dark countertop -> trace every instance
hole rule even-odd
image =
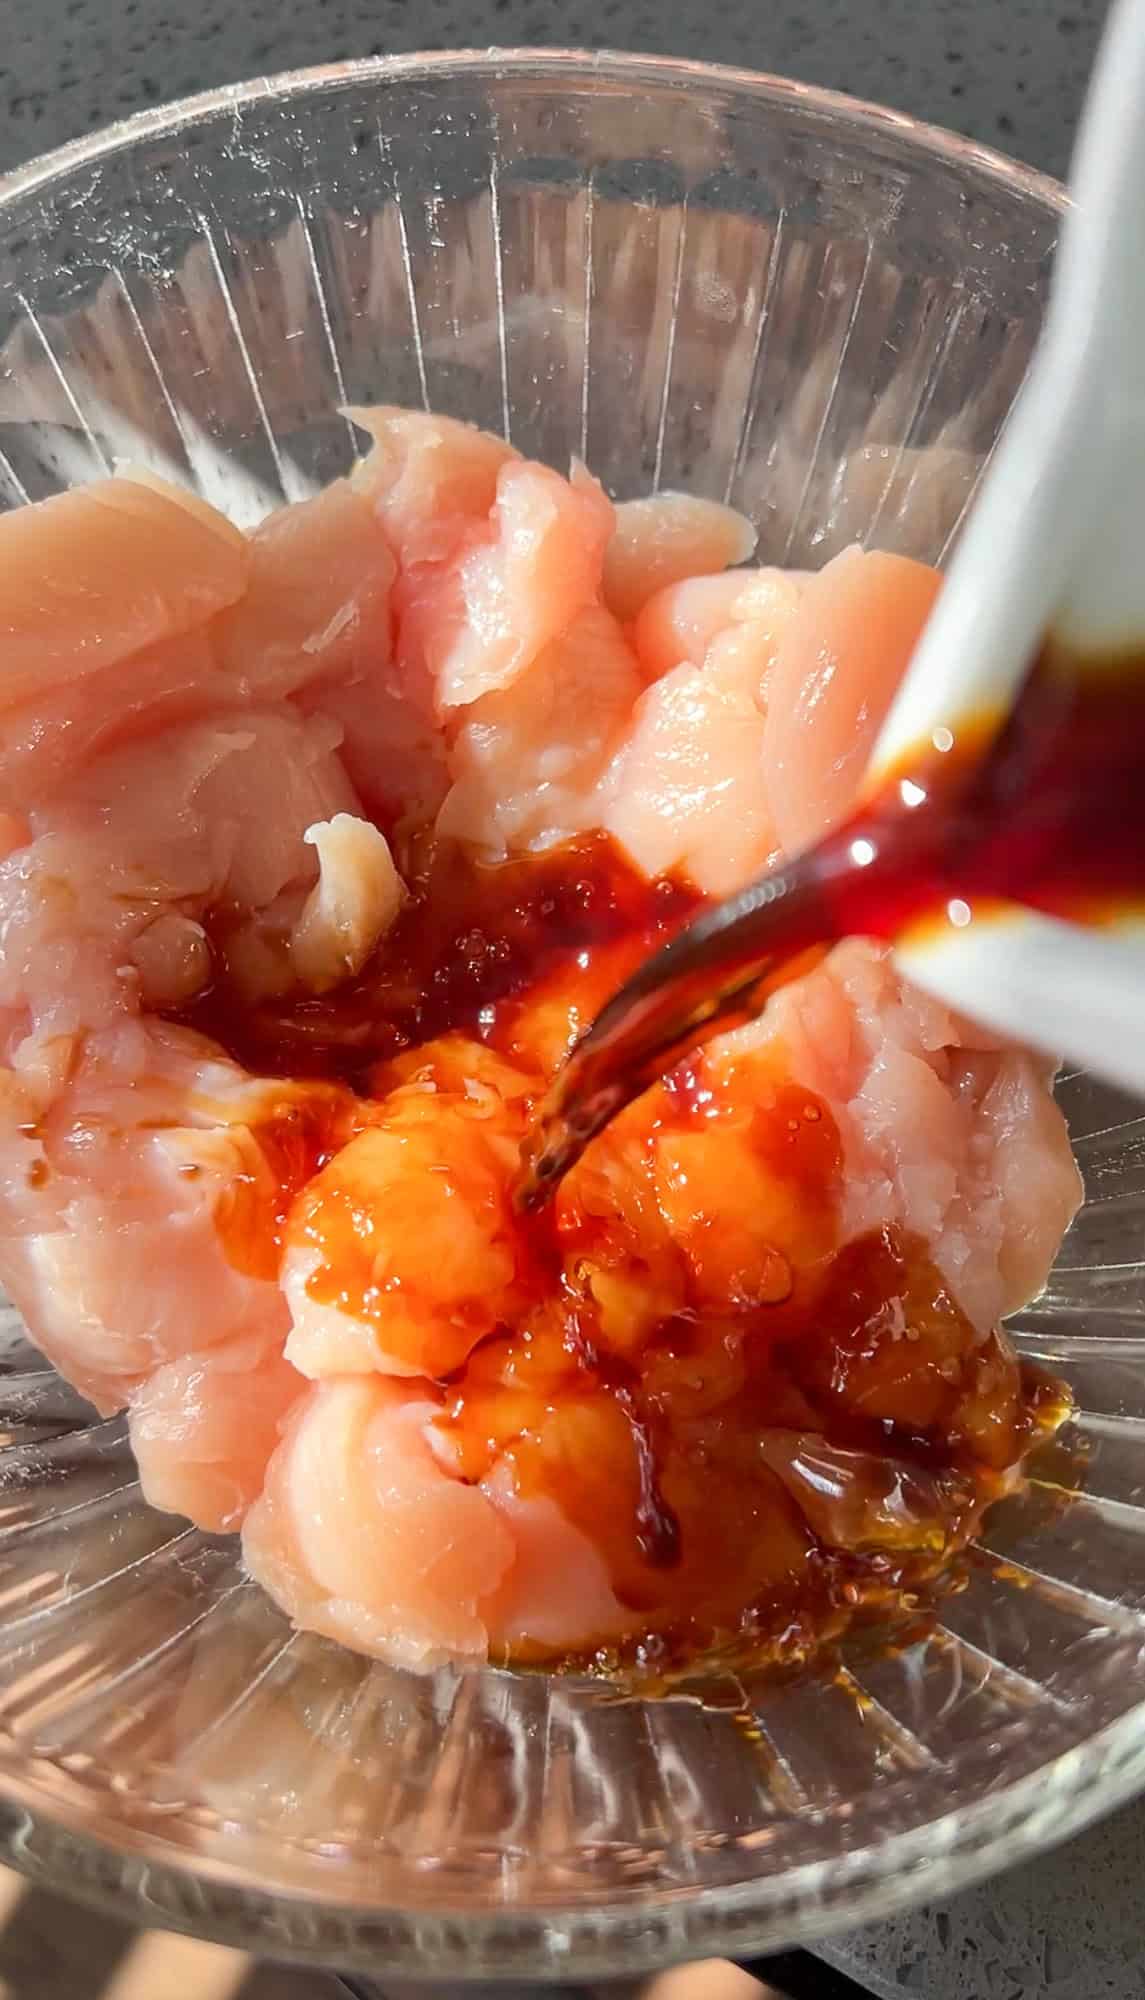
[[[983,140],[1057,175],[1064,173],[1080,101],[1107,0],[785,0],[566,0],[305,0],[295,6],[272,0],[79,0],[0,0],[0,169],[157,101],[264,72],[370,53],[495,44],[595,45],[673,53],[779,71],[887,103]],[[1145,1944],[1132,1916],[1145,1870],[1145,1804],[1125,1809],[1068,1846],[948,1902],[849,1934],[824,1946],[822,1955],[883,2000],[913,1994],[929,2000],[1140,2000],[1145,1993]]]
[[[266,0],[54,0],[0,0],[0,168],[143,106],[252,75],[368,53],[496,44],[601,45],[691,56],[777,71],[881,101],[977,137],[1058,175],[1066,168],[1070,137],[1107,0],[839,0],[602,0]]]
[[[1145,1800],[1121,1810],[1069,1843],[959,1896],[844,1935],[823,1945],[820,1954],[880,2000],[1141,2000],[1145,1992],[1145,1941],[1139,1915],[1145,1868]]]

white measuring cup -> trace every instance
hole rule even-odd
[[[912,748],[985,713],[1003,721],[1045,639],[1060,639],[1084,672],[1145,649],[1145,0],[1119,0],[1103,40],[1082,119],[1071,184],[1075,203],[1063,225],[1046,324],[1031,370],[994,454],[944,587],[873,752],[864,791],[874,793]],[[967,923],[962,905],[900,941],[895,956],[911,979],[997,1030],[1044,1047],[1114,1082],[1145,1092],[1145,921],[1127,905],[1100,931],[1010,905]]]
[[[1113,659],[1145,655],[1145,0],[1119,0],[1100,50],[1076,148],[1072,207],[1063,226],[1046,325],[1028,378],[998,444],[942,592],[874,749],[859,804],[876,799],[923,747],[942,753],[988,723],[1001,730],[1046,642],[1059,642],[1081,673],[1101,671]],[[1128,902],[1097,930],[992,899],[987,914],[957,897],[892,940],[897,962],[915,982],[996,1031],[1063,1057],[1113,1082],[1145,1093],[1145,920]],[[521,1199],[535,1203],[622,1105],[744,1003],[779,951],[829,939],[822,929],[797,940],[775,920],[781,904],[789,914],[815,874],[822,849],[811,849],[702,915],[638,970],[592,1024],[554,1083],[530,1148]]]

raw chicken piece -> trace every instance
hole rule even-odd
[[[338,720],[368,716],[369,739],[392,755],[409,733],[403,710],[385,733],[384,692],[392,679],[389,599],[395,565],[369,503],[343,480],[309,501],[273,514],[248,541],[192,496],[117,480],[106,483],[108,494],[136,491],[140,511],[159,509],[169,546],[144,546],[138,577],[148,584],[147,555],[161,577],[169,566],[172,583],[124,598],[110,568],[108,604],[91,600],[91,616],[103,642],[82,652],[82,677],[21,692],[21,681],[5,675],[0,700],[9,702],[0,752],[0,793],[14,802],[36,802],[86,762],[111,747],[193,718],[223,715],[300,692],[311,709],[327,703]],[[116,554],[105,546],[104,515],[122,532],[134,534],[134,516],[86,502],[101,486],[62,497],[77,512],[70,536],[98,578]],[[55,643],[64,662],[74,638],[68,625],[56,641],[45,631],[47,659]],[[5,518],[21,524],[39,509]]]
[[[237,1339],[283,1340],[290,1321],[273,1266],[246,1270],[220,1229],[242,1189],[254,1235],[270,1226],[280,1194],[280,1160],[268,1162],[261,1133],[272,1108],[265,1089],[199,1039],[140,1018],[140,1006],[181,1006],[214,974],[213,955],[200,917],[224,907],[235,965],[252,952],[282,956],[316,870],[304,830],[357,802],[333,751],[337,730],[281,707],[184,724],[99,756],[27,812],[29,839],[0,864],[0,1010],[6,1063],[0,1147],[9,1192],[0,1233],[0,1271],[50,1357],[103,1408],[119,1407],[158,1364]],[[163,1217],[163,1253],[155,1256],[155,1216]]]
[[[605,554],[603,581],[604,601],[617,618],[626,623],[636,617],[655,593],[686,578],[704,577],[748,560],[756,545],[756,531],[749,520],[733,508],[711,500],[679,493],[663,492],[647,498],[623,503],[617,508],[615,528]]]
[[[220,515],[193,496],[157,481],[111,479],[3,516],[4,586],[0,598],[0,631],[4,639],[4,671],[0,679],[0,797],[8,807],[36,802],[102,749],[152,729],[248,699],[220,662],[210,637],[212,621],[242,596],[251,566],[247,540]]]
[[[28,812],[32,841],[0,863],[0,1008],[25,1009],[40,1034],[69,1032],[111,1021],[136,1000],[135,972],[149,981],[143,997],[154,1007],[186,1001],[187,955],[154,937],[155,923],[167,913],[193,920],[212,907],[228,909],[234,970],[245,952],[259,958],[247,984],[275,986],[287,954],[289,933],[317,871],[304,837],[306,827],[356,807],[356,799],[332,747],[338,732],[324,719],[305,720],[285,708],[189,724],[108,753]],[[189,964],[209,971],[208,955],[196,944]]]
[[[374,1376],[328,1380],[313,1387],[299,1405],[269,1466],[264,1491],[246,1517],[242,1544],[248,1569],[297,1623],[400,1665],[427,1668],[450,1661],[485,1659],[489,1640],[483,1610],[510,1571],[514,1557],[513,1534],[487,1495],[445,1472],[430,1437],[439,1405],[425,1392]]]
[[[705,893],[721,896],[739,887],[772,860],[779,845],[763,773],[767,691],[777,656],[798,609],[802,587],[774,570],[735,577],[693,579],[658,592],[637,620],[634,635],[647,667],[661,674],[635,704],[630,739],[619,752],[601,789],[601,821],[647,875],[681,870]],[[702,648],[700,664],[690,664],[688,650],[680,651],[680,665],[661,671],[672,650]]]
[[[0,698],[4,711],[59,686],[82,681],[163,640],[187,633],[239,598],[246,585],[250,560],[247,539],[205,503],[175,487],[118,478],[98,482],[3,516],[3,591],[0,613],[3,665]]]
[[[595,1644],[633,1629],[633,1611],[620,1603],[612,1587],[605,1562],[589,1536],[576,1527],[553,1500],[543,1495],[522,1496],[517,1490],[509,1466],[502,1461],[481,1483],[480,1491],[491,1500],[513,1535],[515,1559],[498,1591],[482,1608],[490,1650],[549,1649],[556,1654]],[[551,1589],[554,1575],[562,1579],[559,1594]]]
[[[49,680],[22,694],[22,681],[5,677],[0,699],[10,699],[0,751],[0,794],[15,804],[38,800],[102,750],[193,718],[220,715],[288,695],[335,719],[345,735],[347,756],[360,772],[408,764],[416,747],[420,771],[390,775],[388,791],[428,798],[427,818],[446,789],[443,747],[426,725],[416,733],[391,657],[390,598],[395,565],[380,522],[365,497],[345,481],[270,517],[249,541],[194,497],[161,486],[114,480],[105,487],[118,502],[120,489],[137,494],[156,576],[140,565],[135,597],[123,593],[107,543],[106,514],[116,533],[135,535],[134,515],[88,502],[103,486],[62,497],[75,518],[63,524],[98,581],[107,573],[108,603],[94,596],[96,581],[84,585],[92,621],[106,637],[98,648],[85,641],[81,678],[55,687]],[[5,532],[34,518],[39,534],[52,535],[52,517],[33,508],[5,518]],[[45,657],[67,659],[73,630],[67,625],[56,642],[45,629]],[[155,509],[167,538],[161,547],[148,519]],[[158,590],[166,564],[173,582]]]
[[[781,637],[802,594],[805,578],[798,573],[765,568],[716,576],[695,576],[657,591],[646,603],[631,628],[633,643],[646,675],[654,680],[684,662],[699,667],[732,640],[753,634],[760,653],[760,678],[753,690],[762,703],[765,679]]]
[[[309,895],[291,937],[291,962],[301,981],[311,992],[325,992],[361,969],[372,950],[397,917],[406,893],[384,836],[372,824],[345,812],[308,827],[303,839],[319,853],[319,880]]]
[[[642,678],[633,653],[613,617],[595,606],[580,613],[511,686],[485,695],[467,708],[448,755],[454,782],[437,821],[438,834],[464,840],[495,858],[524,849],[550,846],[601,823],[598,783],[631,718]]]
[[[923,1241],[961,1306],[983,1333],[1039,1290],[1083,1192],[1063,1116],[1051,1097],[1046,1063],[998,1042],[901,980],[885,950],[860,940],[847,940],[819,968],[774,996],[764,1017],[710,1045],[703,1062],[716,1090],[740,1063],[758,1064],[762,1087],[779,1060],[790,1074],[829,1103],[843,1143],[845,1174],[840,1235],[846,1241],[889,1222],[900,1223]]]
[[[791,855],[841,822],[852,803],[875,738],[938,593],[938,573],[905,557],[847,548],[810,581],[780,646],[769,685],[769,713],[764,745],[764,781],[780,846]]]
[[[387,406],[348,409],[347,416],[371,437],[374,447],[352,476],[352,484],[375,508],[389,542],[404,571],[424,561],[447,562],[469,535],[474,523],[486,519],[495,505],[500,471],[511,462],[520,462],[519,455],[505,442],[455,419]]]
[[[373,506],[363,467],[353,481],[337,481],[313,499],[272,514],[251,539],[251,579],[245,597],[214,624],[211,644],[232,685],[264,697],[291,695],[305,712],[326,717],[340,729],[339,755],[361,800],[387,829],[409,819],[425,825],[439,805],[448,784],[444,746],[432,713],[431,691],[424,670],[399,665],[393,655],[393,591],[396,569],[382,509]]]
[[[395,594],[396,638],[393,665],[364,701],[354,687],[321,696],[323,708],[344,721],[346,764],[365,801],[386,826],[399,829],[433,818],[451,783],[439,716],[507,686],[530,667],[598,595],[603,554],[614,512],[598,486],[583,473],[571,483],[542,467],[526,463],[505,444],[456,421],[382,408],[349,413],[375,440],[374,449],[354,476],[355,489],[370,500],[401,565]]]
[[[715,576],[696,575],[658,590],[649,598],[632,624],[632,641],[647,677],[653,680],[684,662],[700,667],[716,637],[734,622],[749,579],[743,572],[735,571]],[[753,574],[786,581],[785,572],[765,570]]]
[[[305,1388],[304,1381],[283,1357],[280,1336],[237,1338],[205,1352],[189,1354],[160,1365],[134,1392],[129,1403],[129,1430],[144,1493],[152,1506],[189,1517],[208,1532],[234,1531],[263,1487],[267,1466],[288,1413]]]
[[[424,663],[441,713],[468,705],[489,692],[509,687],[571,623],[575,616],[598,600],[605,545],[612,530],[613,509],[600,487],[583,471],[570,482],[541,466],[510,460],[500,471],[492,514],[465,537],[449,563],[423,562],[406,569],[398,585],[398,659]]]
[[[526,1081],[508,1066],[489,1059],[490,1083],[481,1079],[481,1052],[473,1050],[464,1079],[453,1082],[430,1048],[409,1079],[390,1092],[368,1128],[349,1143],[311,1183],[290,1219],[284,1279],[295,1319],[286,1354],[307,1376],[370,1369],[438,1378],[460,1365],[473,1348],[513,1313],[517,1272],[510,1182],[524,1123]]]
[[[550,501],[565,486],[555,475],[525,463],[509,446],[463,422],[383,407],[350,410],[350,417],[373,437],[375,447],[353,476],[355,488],[371,502],[400,564],[399,588],[395,598],[397,673],[392,685],[437,738],[436,712],[444,693],[443,673],[453,641],[478,643],[468,629],[468,612],[480,608],[483,592],[481,569],[493,594],[486,607],[496,628],[487,635],[503,650],[514,643],[506,619],[528,602],[539,549],[526,513],[521,547],[514,548],[513,484],[508,486],[509,508],[502,514],[502,479],[525,478],[525,499],[535,490],[534,474],[545,481]],[[513,604],[496,601],[511,582],[519,593]],[[498,539],[499,514],[507,533]]]
[[[148,1007],[182,1009],[209,985],[214,965],[210,938],[200,922],[175,910],[158,914],[130,941],[129,964],[138,977],[140,997]]]
[[[321,718],[304,719],[289,708],[250,708],[239,718],[195,724],[107,757],[68,790],[66,798],[45,804],[44,819],[53,825],[94,838],[97,830],[132,861],[137,879],[159,884],[166,894],[200,898],[245,912],[266,909],[286,890],[311,884],[318,870],[304,838],[308,826],[354,810],[356,800],[337,756],[338,730]]]
[[[340,479],[312,499],[280,509],[261,524],[249,541],[249,575],[244,593],[212,625],[212,642],[223,671],[243,690],[245,699],[263,701],[282,697],[315,680],[332,676],[354,683],[383,674],[391,653],[390,598],[396,567],[381,524],[368,499],[348,481]]]
[[[243,697],[220,668],[206,627],[160,642],[112,666],[29,699],[4,714],[0,734],[0,797],[9,808],[29,809],[60,788],[99,755],[209,713],[217,718],[244,706]]]
[[[411,676],[407,662],[402,666],[396,662],[367,680],[346,682],[334,679],[302,691],[297,706],[329,719],[340,730],[339,758],[363,807],[395,844],[430,825],[449,788],[450,779],[445,742],[433,713],[427,676]]]
[[[993,1206],[998,1244],[997,1316],[1002,1317],[1024,1306],[1041,1291],[1065,1233],[1084,1196],[1083,1183],[1069,1144],[1064,1118],[1052,1096],[1053,1064],[1025,1050],[1010,1049],[992,1062],[988,1053],[977,1061],[972,1052],[974,1029],[963,1025],[965,1093],[974,1107],[974,1131],[969,1147],[982,1179],[976,1205],[979,1216]],[[945,1264],[959,1297],[973,1314],[979,1290],[980,1250],[969,1227],[958,1244],[951,1229]],[[980,1322],[991,1300],[987,1289],[975,1314]]]
[[[648,874],[666,874],[680,868],[701,891],[718,896],[733,891],[766,865],[777,846],[769,802],[761,781],[764,718],[756,701],[737,682],[713,669],[680,665],[648,689],[638,705],[631,740],[620,752],[604,788],[603,822],[631,858]]]
[[[0,1277],[50,1360],[102,1410],[115,1410],[162,1364],[250,1337],[282,1343],[290,1321],[263,1244],[272,1240],[281,1196],[280,1161],[269,1159],[262,1135],[270,1109],[267,1091],[198,1037],[173,1028],[129,1023],[75,1043],[68,1037],[41,1051],[34,1069],[21,1066],[0,1072],[0,1165],[5,1193],[0,1250]],[[253,1261],[244,1268],[243,1243],[251,1243]],[[229,1217],[235,1228],[225,1235],[219,1225]]]
[[[311,1388],[291,1419],[267,1473],[264,1491],[246,1517],[242,1544],[247,1567],[298,1623],[400,1666],[424,1669],[457,1660],[484,1660],[493,1649],[520,1644],[564,1649],[628,1630],[640,1619],[617,1602],[598,1552],[548,1498],[521,1498],[505,1464],[476,1486],[462,1482],[452,1467],[448,1440],[436,1429],[441,1406],[422,1390],[372,1376],[326,1380]],[[550,1583],[559,1574],[562,1588],[555,1598]]]

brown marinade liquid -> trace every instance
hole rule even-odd
[[[410,884],[412,892],[392,931],[358,977],[324,998],[295,998],[248,1007],[237,995],[227,976],[225,945],[215,948],[219,977],[182,1015],[184,1022],[215,1039],[256,1074],[337,1080],[368,1095],[376,1066],[453,1029],[492,1043],[494,1019],[554,970],[587,951],[596,961],[613,952],[617,979],[675,931],[700,905],[696,892],[671,880],[648,881],[624,860],[606,836],[594,834],[522,859],[487,865],[447,842],[434,851]]]
[[[1145,905],[1145,657],[1137,653],[1082,663],[1052,643],[1039,656],[1009,717],[973,717],[912,750],[867,803],[812,848],[683,929],[603,1010],[542,1102],[526,1145],[516,1199],[526,1208],[538,1208],[594,1135],[679,1055],[720,1028],[758,1012],[771,992],[799,975],[840,937],[857,934],[893,941],[920,924],[941,923],[954,898],[980,921],[1004,900],[1095,925]]]
[[[517,1274],[511,1314],[437,1385],[441,1424],[469,1481],[507,1461],[521,1493],[551,1497],[593,1545],[640,1636],[596,1649],[597,1664],[663,1670],[707,1652],[785,1661],[804,1658],[854,1623],[917,1614],[975,1532],[987,1505],[1014,1487],[1024,1458],[1067,1414],[1068,1392],[1018,1361],[1003,1334],[980,1338],[918,1240],[888,1226],[837,1248],[834,1233],[843,1170],[840,1138],[827,1104],[783,1075],[730,1070],[714,1092],[701,1066],[683,1059],[612,1124],[539,1215],[513,1213],[506,1167],[506,1209]],[[397,926],[360,978],[330,998],[243,1010],[225,980],[187,1016],[258,1073],[313,1080],[328,1107],[295,1143],[276,1137],[290,1191],[355,1122],[385,1115],[386,1094],[418,1050],[432,1076],[440,1037],[459,1032],[525,1069],[531,1092],[502,1128],[515,1145],[553,1074],[527,1053],[538,994],[582,1028],[643,959],[696,915],[697,899],[674,883],[647,884],[603,835],[494,868],[444,849],[427,868]],[[1093,920],[1138,898],[1145,883],[1145,659],[1128,659],[1082,677],[1047,649],[1009,720],[995,733],[973,726],[946,750],[926,746],[819,851],[771,931],[774,985],[796,974],[832,939],[855,932],[889,939],[959,896],[977,910],[1002,897]],[[684,1253],[655,1210],[656,1162],[682,1159],[697,1214],[684,1220]],[[231,1254],[251,1267],[278,1253],[249,1239],[272,1225],[237,1204]],[[779,1220],[768,1244],[756,1183]],[[850,857],[859,838],[875,849],[867,867]]]
[[[1106,661],[1077,661],[1062,646],[1050,643],[1041,652],[1017,703],[990,743],[985,722],[971,719],[944,750],[928,745],[909,755],[873,802],[829,841],[836,867],[822,892],[832,918],[831,936],[858,931],[889,938],[955,896],[973,905],[1008,899],[1065,919],[1095,922],[1145,903],[1145,653],[1132,652]],[[869,868],[837,867],[856,837],[871,840],[877,857]]]

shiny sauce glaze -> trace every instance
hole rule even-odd
[[[821,887],[829,910],[829,937],[860,929],[886,938],[941,914],[953,896],[985,915],[1000,900],[1016,901],[1059,917],[1096,924],[1143,908],[1145,899],[1145,656],[1132,651],[1100,659],[1080,659],[1057,641],[1043,647],[1011,712],[1004,720],[971,717],[958,731],[944,730],[906,756],[872,801],[830,843],[833,853]],[[861,868],[845,866],[855,838],[868,840],[874,857]]]
[[[521,1215],[513,1201],[519,1149],[547,1084],[568,1049],[618,983],[692,915],[696,899],[674,883],[647,884],[603,835],[490,868],[449,850],[434,856],[397,924],[359,980],[328,999],[245,1009],[225,979],[186,1016],[256,1072],[289,1079],[262,1135],[279,1198],[237,1199],[220,1221],[232,1259],[268,1272],[277,1265],[285,1223],[312,1254],[311,1297],[350,1312],[436,1385],[439,1444],[464,1480],[508,1463],[521,1493],[551,1496],[598,1551],[633,1627],[621,1644],[604,1634],[590,1656],[599,1667],[671,1670],[706,1652],[796,1661],[851,1624],[914,1612],[949,1570],[991,1501],[1012,1488],[1024,1455],[1064,1417],[1062,1388],[1020,1365],[1002,1334],[982,1339],[959,1310],[921,1243],[889,1227],[837,1248],[843,1150],[829,1106],[773,1064],[725,1068],[716,1089],[703,1067],[683,1062],[616,1119],[537,1215]],[[458,1232],[457,1215],[479,1217],[478,1232]]]
[[[1007,901],[1094,925],[1143,913],[1145,892],[1145,656],[1135,651],[1082,660],[1056,640],[1043,646],[1009,715],[972,715],[913,747],[848,821],[675,940],[671,979],[655,961],[642,969],[636,992],[619,993],[542,1100],[526,1145],[518,1198],[524,1207],[538,1208],[594,1135],[680,1053],[725,1026],[759,1011],[770,993],[795,978],[841,937],[860,934],[893,942],[949,922],[989,921]]]

